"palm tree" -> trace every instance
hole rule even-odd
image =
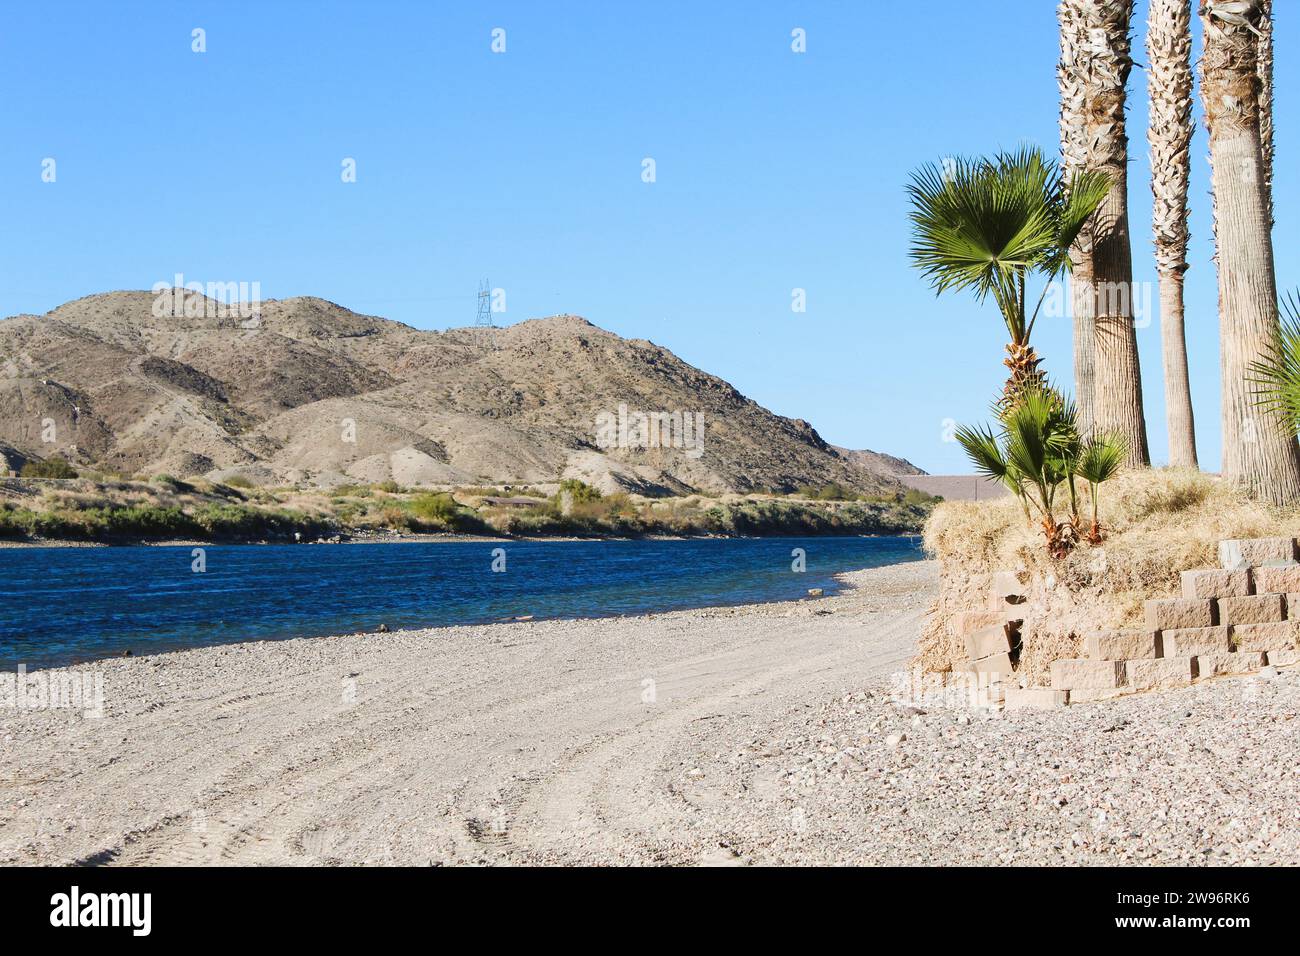
[[[1017,403],[1002,413],[1000,435],[987,427],[962,426],[955,435],[979,473],[1004,484],[1018,496],[1028,517],[1036,513],[1050,552],[1058,558],[1068,552],[1075,539],[1074,529],[1077,524],[1077,502],[1073,481],[1074,466],[1080,447],[1075,408],[1057,392],[1044,383],[1025,388]],[[1056,498],[1062,483],[1069,487],[1071,521],[1057,521]]]
[[[1262,497],[1279,505],[1300,501],[1300,459],[1294,435],[1279,427],[1275,419],[1258,403],[1252,379],[1252,365],[1266,360],[1280,339],[1275,267],[1266,191],[1258,87],[1259,36],[1264,10],[1260,0],[1202,0],[1200,14],[1205,36],[1201,86],[1210,138],[1220,310],[1223,453],[1223,475]]]
[[[1030,337],[1051,281],[1070,270],[1069,248],[1104,197],[1110,184],[1103,174],[1084,173],[1067,182],[1057,164],[1045,158],[1041,150],[1030,148],[988,159],[962,158],[925,166],[913,174],[909,189],[914,238],[910,256],[937,292],[972,289],[980,301],[992,296],[1003,316],[1010,338],[1004,363],[1010,371],[1001,401],[1008,408],[1025,389],[1044,382]],[[1047,279],[1032,314],[1027,307],[1027,287],[1030,274],[1039,272]]]
[[[1112,434],[1095,434],[1084,441],[1075,462],[1074,473],[1088,484],[1091,503],[1092,518],[1086,540],[1093,544],[1100,543],[1103,538],[1099,517],[1099,486],[1113,477],[1119,470],[1127,454],[1127,443],[1123,436]]]
[[[1087,539],[1094,544],[1101,541],[1098,505],[1098,486],[1116,475],[1128,451],[1123,437],[1099,433],[1083,441],[1079,438],[1076,408],[1048,386],[1037,386],[1026,390],[1017,404],[1002,415],[1000,434],[985,426],[959,428],[955,436],[979,473],[1005,484],[1020,500],[1029,519],[1036,511],[1051,554],[1058,557],[1067,553],[1079,537],[1080,521],[1075,484],[1076,476],[1088,483],[1092,506],[1092,519]],[[1063,484],[1069,492],[1069,521],[1059,522],[1056,515],[1056,499]]]
[[[1092,260],[1080,275],[1090,274],[1095,313],[1093,405],[1092,428],[1119,433],[1129,441],[1129,464],[1149,464],[1136,333],[1133,320],[1133,277],[1127,201],[1127,140],[1125,118],[1126,84],[1132,67],[1130,30],[1135,0],[1062,0],[1058,9],[1062,30],[1063,51],[1061,70],[1069,79],[1061,85],[1069,94],[1070,147],[1076,154],[1069,163],[1081,162],[1086,170],[1107,173],[1112,185],[1079,255]]]
[[[1067,178],[1087,170],[1089,157],[1085,116],[1087,65],[1090,59],[1087,27],[1076,3],[1061,3],[1058,9],[1061,57],[1058,66],[1058,82],[1060,94],[1060,131],[1062,166]],[[1093,283],[1092,260],[1092,230],[1085,227],[1071,250],[1072,274],[1070,282],[1075,392],[1080,435],[1091,433],[1094,405],[1096,304]]]
[[[1149,134],[1154,201],[1153,226],[1160,288],[1161,322],[1170,465],[1197,468],[1197,459],[1184,327],[1184,277],[1189,236],[1187,221],[1190,168],[1190,144],[1194,128],[1192,116],[1191,15],[1192,0],[1151,0],[1147,37],[1150,110]]]

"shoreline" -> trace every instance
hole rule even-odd
[[[310,541],[273,540],[154,540],[86,541],[67,539],[39,541],[0,539],[0,549],[111,548],[146,547],[234,547],[283,545],[304,546],[451,543],[586,542],[737,540],[823,538],[921,538],[921,533],[882,534],[854,533],[834,534],[772,534],[750,535],[728,534],[668,535],[651,534],[632,536],[598,535],[585,536],[567,535],[531,535],[509,536],[446,532],[439,533],[394,535],[390,537],[369,536],[364,538],[319,539]]]
[[[565,788],[586,777],[565,773],[562,766],[611,735],[641,738],[662,718],[663,741],[758,692],[761,700],[801,700],[809,686],[898,666],[909,652],[935,571],[926,561],[843,574],[843,591],[822,599],[677,611],[622,618],[531,621],[223,645],[95,663],[104,680],[103,718],[85,717],[78,711],[0,709],[0,863],[68,864],[91,860],[125,863],[540,862],[578,834],[538,819],[531,844],[484,856],[494,842],[483,835],[497,793],[513,793],[522,781],[555,777]],[[871,619],[892,624],[889,640],[874,653],[861,654],[859,626]],[[350,848],[334,847],[336,833]]]
[[[80,658],[61,664],[19,664],[14,667],[0,666],[0,675],[14,673],[20,665],[27,674],[81,668],[112,661],[144,659],[223,647],[238,647],[261,644],[365,637],[417,632],[428,633],[460,628],[497,627],[532,622],[563,622],[644,621],[676,614],[692,614],[697,612],[742,610],[759,613],[766,609],[799,607],[814,602],[823,602],[855,590],[860,575],[882,569],[926,562],[924,558],[893,562],[873,568],[853,569],[829,575],[835,588],[818,595],[806,594],[794,599],[784,598],[757,602],[705,604],[629,614],[612,613],[595,615],[525,615],[487,620],[390,629],[310,634],[279,637],[253,637],[243,640],[195,646],[163,647],[141,653],[114,653]]]
[[[0,864],[191,865],[997,865],[1298,864],[1300,832],[1288,825],[1295,798],[1290,775],[1276,771],[1300,758],[1300,740],[1277,731],[1300,710],[1300,668],[1050,712],[987,713],[907,704],[894,698],[939,582],[934,562],[912,562],[844,574],[845,590],[822,599],[590,620],[533,621],[217,646],[103,663],[103,717],[62,709],[0,709]],[[1242,750],[1271,753],[1271,761],[1242,761]]]

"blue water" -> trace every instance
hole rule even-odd
[[[0,669],[51,666],[131,652],[135,655],[214,644],[370,631],[385,623],[390,629],[488,622],[529,615],[539,618],[613,616],[687,608],[784,600],[802,597],[810,587],[835,591],[834,573],[920,559],[919,538],[826,537],[642,541],[206,546],[206,571],[195,573],[191,547],[153,547],[0,549]],[[806,572],[792,573],[794,548],[806,551]],[[492,572],[493,549],[505,548],[505,572]]]

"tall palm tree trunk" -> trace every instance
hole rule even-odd
[[[1269,215],[1270,226],[1274,225],[1273,190],[1275,142],[1274,129],[1274,69],[1272,0],[1260,0],[1261,14],[1257,74],[1260,80],[1260,127],[1263,156],[1264,178]]]
[[[1086,25],[1077,3],[1063,2],[1057,7],[1060,30],[1060,60],[1058,66],[1058,84],[1060,92],[1060,129],[1062,168],[1067,180],[1088,167],[1085,113],[1085,94],[1089,46]],[[1093,283],[1091,226],[1082,231],[1071,251],[1072,273],[1070,283],[1075,393],[1080,435],[1086,437],[1092,432],[1094,398],[1096,297]]]
[[[1170,465],[1186,467],[1198,467],[1184,327],[1184,277],[1189,234],[1187,223],[1190,168],[1190,144],[1194,128],[1192,116],[1191,18],[1192,0],[1150,0],[1148,38],[1150,118],[1149,133],[1154,201],[1153,226],[1160,291],[1161,326]]]
[[[1096,363],[1095,341],[1096,313],[1096,302],[1091,253],[1080,250],[1071,254],[1074,263],[1070,283],[1071,304],[1073,319],[1073,358],[1075,377],[1075,392],[1078,411],[1078,427],[1080,436],[1086,438],[1092,434],[1094,422]]]
[[[1223,475],[1277,505],[1300,501],[1300,459],[1295,438],[1258,404],[1249,366],[1264,357],[1279,333],[1275,270],[1266,187],[1259,98],[1259,30],[1264,12],[1261,0],[1202,0],[1200,14],[1206,38],[1202,69],[1202,91],[1210,137],[1220,304],[1223,452]]]
[[[1165,376],[1166,415],[1169,444],[1169,464],[1176,467],[1199,468],[1191,397],[1184,320],[1184,277],[1182,272],[1175,271],[1167,273],[1162,270],[1159,278],[1161,318],[1162,353]]]
[[[1118,433],[1128,441],[1128,465],[1149,465],[1139,360],[1133,315],[1134,293],[1127,195],[1127,139],[1125,121],[1126,84],[1132,66],[1130,30],[1135,0],[1061,0],[1060,18],[1083,42],[1074,42],[1069,65],[1063,55],[1063,66],[1074,76],[1082,98],[1082,140],[1087,169],[1108,174],[1112,187],[1091,225],[1091,271],[1095,305],[1093,407],[1093,428]]]

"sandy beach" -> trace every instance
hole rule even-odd
[[[613,864],[1300,862],[1294,802],[1300,674],[1231,681],[1049,714],[1028,712],[991,716],[902,706],[890,699],[888,678],[905,667],[935,586],[935,566],[927,561],[847,574],[852,590],[822,600],[600,620],[526,622],[238,645],[103,662],[104,717],[51,709],[0,709],[0,864]],[[1279,759],[1243,767],[1243,751],[1267,746]],[[1154,759],[1166,766],[1156,780],[1147,771]]]
[[[689,798],[678,789],[697,759],[698,731],[722,719],[778,714],[876,680],[901,666],[911,651],[934,570],[926,563],[850,575],[857,588],[837,597],[786,604],[677,612],[637,618],[530,622],[246,644],[103,662],[105,716],[99,720],[64,710],[0,710],[0,862],[67,863],[92,859],[124,863],[694,862],[716,855],[717,841],[696,836],[692,801],[708,799],[705,789]]]

